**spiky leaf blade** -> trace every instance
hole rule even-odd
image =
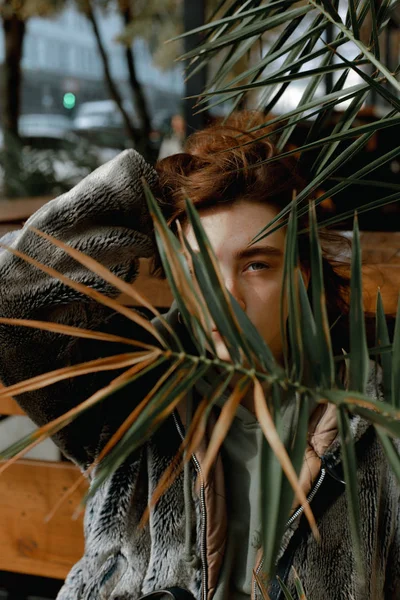
[[[351,357],[349,360],[349,389],[361,392],[365,391],[369,373],[369,357],[367,343],[363,303],[362,271],[361,252],[359,232],[357,216],[355,215],[353,231],[353,249],[351,265],[350,300],[350,313],[349,317],[350,335],[350,349]]]
[[[316,328],[319,333],[317,340],[318,350],[320,355],[321,373],[321,384],[327,387],[332,387],[335,377],[335,373],[331,340],[327,310],[324,284],[323,277],[322,254],[318,236],[317,221],[315,209],[315,205],[310,202],[309,211],[310,240],[311,284],[313,308]]]
[[[382,299],[380,289],[378,289],[377,297],[376,318],[376,346],[390,346],[390,341]],[[379,356],[382,366],[382,370],[384,394],[385,401],[393,403],[392,386],[392,359],[391,355],[387,353],[379,354]]]

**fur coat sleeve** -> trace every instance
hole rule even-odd
[[[46,232],[93,257],[126,281],[133,282],[138,272],[139,257],[151,257],[154,249],[151,219],[144,198],[141,177],[145,177],[151,188],[157,184],[157,177],[153,168],[134,150],[127,150],[92,173],[69,192],[46,204],[29,219],[23,229],[17,232],[10,244],[10,235],[4,242],[77,281],[92,287],[110,296],[118,296],[118,291],[78,263],[63,251],[31,231],[30,227]],[[0,317],[53,321],[88,329],[107,331],[134,338],[150,341],[139,328],[122,316],[95,302],[4,249],[0,254]],[[46,372],[96,358],[133,350],[131,346],[83,339],[10,325],[0,325],[0,378],[6,386]],[[57,434],[54,439],[64,453],[82,467],[86,467],[129,412],[136,394],[125,389],[97,405]],[[31,418],[40,426],[75,406],[109,382],[119,372],[114,371],[72,378],[16,398]]]

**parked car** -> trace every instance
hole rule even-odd
[[[105,147],[123,149],[129,146],[129,139],[126,133],[122,115],[116,104],[113,100],[104,100],[102,101],[84,102],[78,108],[73,123],[73,131],[78,135],[96,145]],[[124,107],[131,119],[134,127],[139,127],[139,121],[134,112],[132,104],[128,102],[124,102]]]
[[[20,116],[19,123],[19,134],[25,145],[30,145],[37,148],[54,149],[62,147],[67,143],[74,142],[74,137],[72,133],[72,121],[66,116],[59,114],[26,114]]]
[[[75,118],[73,122],[73,131],[82,137],[99,146],[103,147],[123,149],[132,145],[127,134],[123,118],[117,104],[112,100],[101,100],[103,101],[84,102],[78,107]],[[160,110],[151,116],[151,122],[150,143],[156,157],[163,137],[167,131],[171,116],[169,110]],[[140,122],[131,102],[125,101],[123,105],[132,120],[133,126],[139,130],[140,128]]]
[[[120,150],[110,147],[100,147],[93,144],[90,145],[73,131],[74,122],[64,115],[53,115],[43,114],[35,115],[29,114],[21,116],[19,123],[19,132],[24,145],[30,146],[34,148],[39,148],[66,151],[70,153],[76,152],[82,150],[96,156],[100,164],[106,162],[114,157]],[[80,157],[79,153],[76,158]]]

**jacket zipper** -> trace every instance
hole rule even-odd
[[[313,499],[321,486],[326,474],[325,468],[321,468],[319,479],[310,493],[307,498],[307,503],[310,504]],[[303,512],[305,507],[300,506],[293,514],[289,519],[286,524],[286,530]],[[265,559],[262,559],[256,570],[257,577],[258,576],[262,568]],[[257,586],[257,582],[255,579],[254,584],[254,600],[256,597]]]
[[[192,460],[194,464],[201,481],[200,490],[201,520],[201,551],[202,573],[202,596],[203,600],[207,600],[207,580],[206,557],[206,511],[205,492],[204,481],[200,464],[195,455],[192,453]],[[174,411],[173,416],[176,427],[183,442],[184,436]]]

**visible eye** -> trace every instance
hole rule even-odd
[[[253,262],[255,263],[251,263],[247,268],[247,270],[252,271],[257,271],[267,269],[269,269],[269,265],[267,263],[259,262]]]

